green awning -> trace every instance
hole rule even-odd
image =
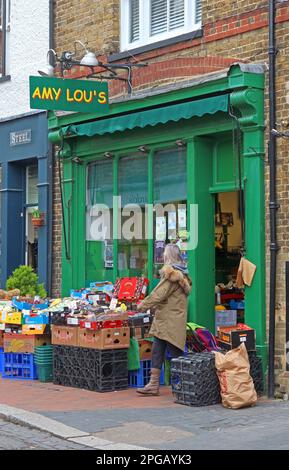
[[[193,117],[200,117],[206,114],[214,114],[220,111],[227,112],[228,108],[228,101],[229,95],[222,95],[204,99],[147,110],[115,117],[96,120],[92,122],[84,124],[65,126],[63,130],[64,135],[71,135],[86,136],[90,137],[96,135],[101,135],[118,131],[130,130],[136,128],[143,128],[147,126],[153,126],[166,123],[172,121],[176,122],[182,119],[189,119]]]

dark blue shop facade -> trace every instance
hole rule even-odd
[[[47,137],[47,117],[46,112],[36,112],[36,113],[19,116],[0,121],[0,257],[0,287],[5,288],[6,280],[15,268],[21,265],[31,265],[38,274],[40,282],[44,283],[46,290],[50,291],[51,275],[51,250],[52,164],[52,156]],[[39,209],[44,215],[44,225],[38,228],[34,227],[32,223],[32,213],[34,209]]]

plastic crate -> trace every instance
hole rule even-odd
[[[37,371],[35,361],[34,354],[10,353],[4,353],[4,368],[3,372],[2,377],[7,379],[22,380],[33,380],[37,379]]]
[[[0,348],[0,374],[2,374],[4,370],[4,349],[2,348]]]
[[[175,402],[189,406],[206,406],[221,403],[220,385],[215,366],[215,358],[214,353],[210,352],[188,354],[186,357],[181,357],[176,359],[172,359],[171,364],[171,373],[172,391],[177,401]]]
[[[51,361],[51,364],[46,364],[48,365],[42,364],[38,364],[37,362],[37,370],[38,380],[41,382],[52,382],[53,380],[53,366]]]
[[[78,291],[78,290],[71,289],[70,292],[70,297],[76,299],[86,299],[88,294],[92,293],[91,292],[91,289],[86,289]]]
[[[58,385],[80,388],[98,392],[107,392],[126,389],[128,385],[127,351],[122,349],[108,350],[101,350],[67,346],[53,345],[53,382]]]
[[[151,364],[151,360],[143,360],[145,361],[140,361],[140,369],[133,371],[129,371],[128,376],[128,386],[132,388],[141,387],[139,388],[143,387],[149,382],[150,378]],[[160,378],[160,385],[164,385],[165,383],[165,379],[164,366],[163,366],[161,371]]]
[[[245,309],[245,301],[240,300],[242,301],[231,300],[229,303],[230,307],[230,309],[234,310]]]
[[[20,301],[15,298],[13,298],[12,301],[12,305],[16,308],[21,311],[24,310],[30,310],[33,308],[40,310],[45,309],[46,309],[49,307],[49,303],[48,301],[44,303],[40,304],[36,303],[29,303],[24,301]]]
[[[28,315],[24,314],[24,324],[33,325],[37,324],[37,325],[41,324],[45,324],[45,325],[49,323],[49,316],[48,314],[32,315]]]

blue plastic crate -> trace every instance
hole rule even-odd
[[[128,387],[136,388],[139,387],[143,387],[149,382],[150,378],[151,364],[151,360],[143,360],[145,361],[140,361],[140,369],[133,371],[129,371],[128,378]],[[163,366],[161,371],[160,380],[160,385],[164,385],[165,381],[164,372],[164,366]]]
[[[33,308],[40,310],[46,309],[49,307],[49,303],[48,301],[44,303],[40,304],[37,303],[33,304],[26,302],[19,301],[15,298],[13,298],[12,301],[12,305],[17,309],[21,311],[24,310],[30,310]]]
[[[76,299],[86,299],[87,295],[91,293],[91,289],[86,289],[79,291],[72,289],[70,291],[70,297]]]
[[[2,374],[4,370],[4,352],[3,348],[0,348],[0,374]]]
[[[34,358],[34,354],[14,353],[4,353],[4,365],[3,369],[2,378],[18,380],[37,380],[37,370]]]
[[[244,309],[245,307],[245,302],[243,301],[239,301],[231,300],[229,303],[231,311],[232,310],[237,310]]]
[[[25,315],[25,313],[23,317],[24,321],[24,324],[49,324],[49,315],[47,314],[42,314],[35,316]]]

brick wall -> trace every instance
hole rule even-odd
[[[162,85],[169,82],[176,83],[189,77],[226,68],[235,61],[256,62],[268,62],[268,2],[248,0],[203,0],[203,37],[164,47],[135,56],[140,61],[148,61],[149,67],[135,71],[133,77],[133,89],[135,90]],[[118,19],[119,1],[98,0],[87,0],[79,4],[78,0],[58,0],[56,6],[56,47],[59,52],[71,48],[74,39],[80,39],[88,42],[88,46],[105,54],[119,51],[119,24]],[[288,141],[278,140],[277,177],[279,210],[277,227],[280,250],[278,254],[276,313],[277,326],[276,335],[276,367],[281,370],[285,370],[285,262],[289,260],[289,184]],[[277,4],[277,26],[276,39],[279,52],[277,58],[277,81],[276,85],[277,107],[277,122],[281,130],[281,122],[289,122],[289,62],[287,58],[289,51],[289,1],[284,1]],[[267,311],[268,309],[269,281],[269,212],[267,208],[266,219],[266,233]],[[126,86],[117,82],[110,84],[110,96],[126,95]],[[265,166],[266,206],[268,209],[269,191],[269,173],[266,155]],[[265,99],[266,123],[268,126],[268,92],[266,87]],[[81,76],[84,72],[79,70],[75,76]],[[266,86],[268,86],[268,77],[266,77]]]

